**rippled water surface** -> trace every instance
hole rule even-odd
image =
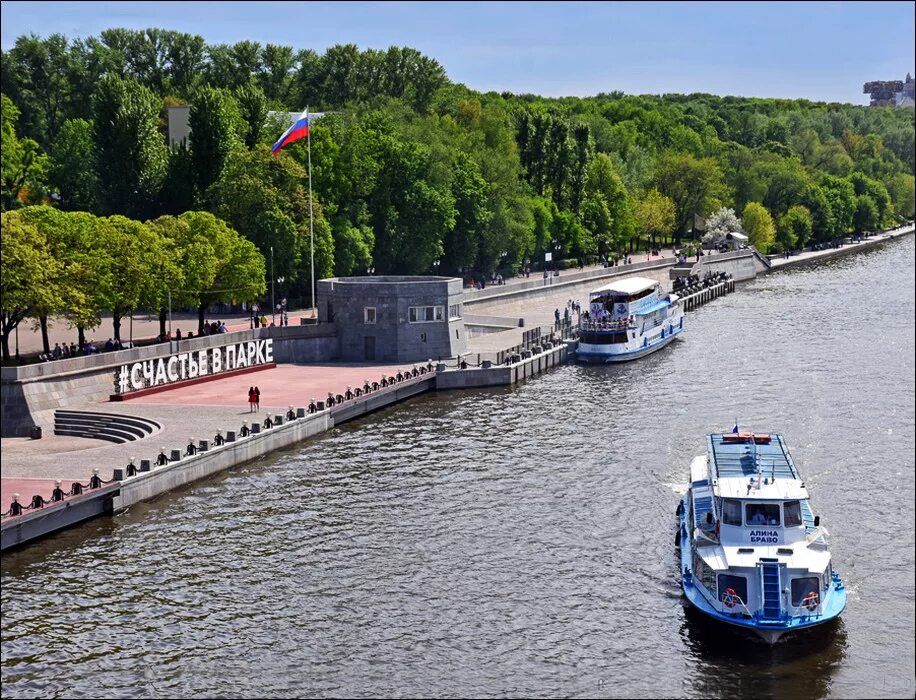
[[[609,368],[566,366],[514,389],[429,394],[340,428],[308,443],[6,555],[2,559],[2,684],[4,697],[332,696],[893,697],[914,695],[914,242],[909,236],[880,249],[760,278],[687,316],[687,332],[675,346],[635,363]],[[811,490],[814,508],[833,536],[834,565],[846,579],[850,603],[838,623],[781,642],[773,649],[684,610],[673,547],[674,511],[692,456],[705,452],[704,434],[730,429],[737,417],[742,429],[783,432]]]

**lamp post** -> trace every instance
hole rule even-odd
[[[560,253],[562,247],[561,244],[556,241],[553,241],[553,252],[554,250],[553,263],[554,271],[558,270],[557,269],[557,259]]]
[[[369,275],[370,276],[375,274],[375,268],[371,266],[367,267],[367,275]]]
[[[432,263],[433,267],[433,274],[436,275],[438,274],[438,269],[441,263],[441,261],[437,259]]]
[[[274,283],[274,268],[273,247],[271,244],[270,248],[271,268],[271,299],[272,319],[272,323],[275,323],[275,318],[276,308],[275,304]]]

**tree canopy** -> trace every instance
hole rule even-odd
[[[187,264],[201,265],[181,289],[242,288],[245,296],[283,277],[284,295],[302,303],[310,295],[313,232],[316,277],[365,273],[442,273],[475,276],[540,264],[549,251],[557,265],[686,238],[725,222],[717,211],[751,212],[754,240],[777,249],[827,241],[914,217],[914,109],[881,108],[800,100],[721,97],[708,94],[626,95],[618,92],[585,98],[483,93],[451,81],[438,61],[406,46],[363,50],[350,43],[323,51],[249,41],[210,45],[203,37],[169,30],[112,28],[87,38],[21,36],[2,56],[2,211],[40,204],[107,220],[117,215],[160,231]],[[272,157],[269,147],[289,124],[286,114],[309,106],[313,114],[310,142],[298,141]],[[236,268],[261,275],[257,284],[211,270],[204,244],[236,261]],[[170,108],[189,107],[188,142],[168,143]],[[192,297],[178,290],[175,295],[196,308],[218,297]],[[49,252],[61,250],[61,265],[69,265],[67,254],[46,233]],[[224,249],[228,229],[240,236]],[[135,303],[162,304],[155,294]],[[120,230],[142,232],[117,220]]]

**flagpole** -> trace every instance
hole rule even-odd
[[[309,196],[310,235],[311,259],[311,309],[315,311],[315,278],[314,255],[314,240],[313,217],[312,192],[311,164],[310,145],[311,123],[309,123],[307,132],[308,164]],[[308,120],[308,106],[306,109],[306,117]],[[317,317],[317,311],[314,315]]]

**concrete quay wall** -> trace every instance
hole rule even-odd
[[[779,255],[770,256],[771,267],[767,272],[789,266],[799,265],[826,258],[839,257],[884,244],[888,241],[904,236],[914,234],[915,229],[913,223],[899,228],[881,232],[868,238],[855,242],[851,241],[844,243],[842,248],[832,248],[820,251],[810,251],[784,258]]]
[[[161,466],[152,466],[150,470],[124,479],[120,483],[120,492],[113,500],[113,508],[116,512],[140,501],[151,499],[173,489],[265,455],[272,451],[286,447],[332,427],[334,422],[328,409],[249,435],[174,462]]]
[[[85,491],[82,495],[70,498],[62,502],[48,505],[40,509],[30,511],[9,521],[5,521],[0,529],[0,552],[21,545],[49,534],[104,514],[113,513],[113,501],[119,490],[118,484],[109,484],[98,489]]]
[[[755,251],[748,249],[704,256],[694,267],[691,272],[702,277],[708,272],[724,272],[730,275],[734,281],[738,282],[750,280],[770,269],[769,262]]]
[[[436,390],[444,390],[479,388],[498,386],[511,386],[566,362],[571,355],[567,344],[561,344],[515,363],[507,365],[440,371],[436,375]]]

